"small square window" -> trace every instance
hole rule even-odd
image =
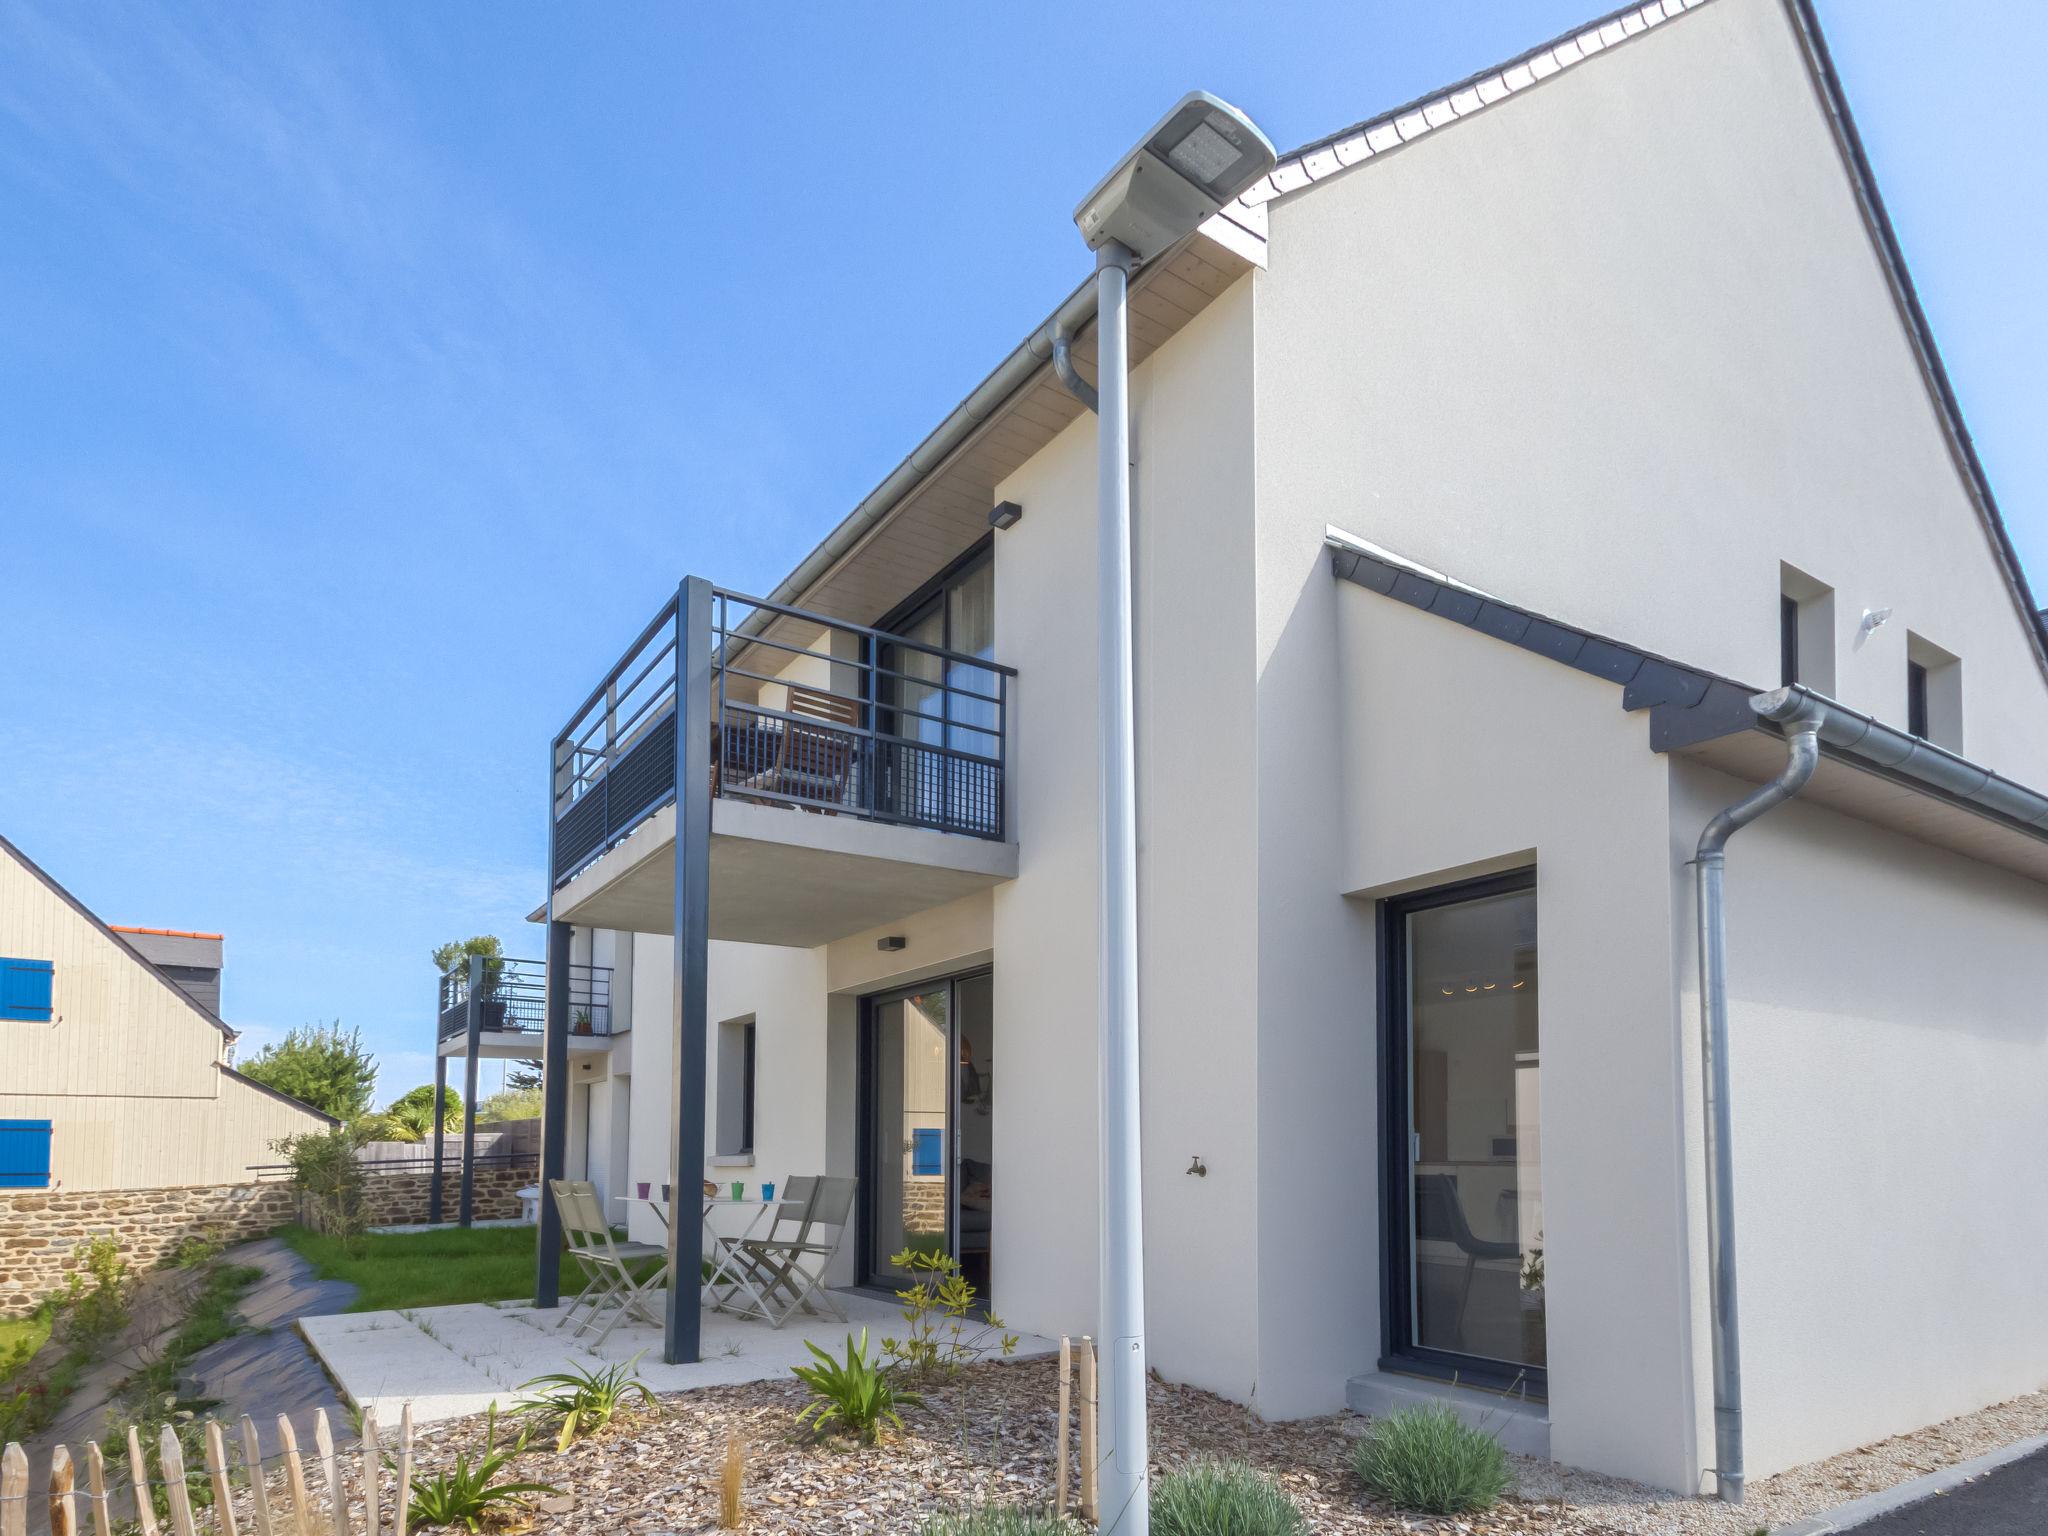
[[[46,960],[0,958],[0,1020],[48,1021],[52,1018],[53,963]]]

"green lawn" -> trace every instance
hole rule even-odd
[[[359,1294],[349,1311],[371,1311],[503,1300],[532,1300],[536,1235],[533,1227],[452,1228],[420,1233],[367,1234],[351,1243],[292,1225],[278,1235],[311,1264],[320,1278],[344,1280],[358,1287]],[[563,1295],[580,1293],[585,1279],[566,1255],[560,1272]]]
[[[38,1309],[37,1313],[19,1319],[0,1319],[0,1381],[8,1380],[8,1362],[19,1359],[24,1361],[35,1353],[47,1339],[52,1327],[52,1318],[45,1309]]]

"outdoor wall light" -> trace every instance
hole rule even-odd
[[[1074,218],[1091,250],[1114,241],[1128,248],[1141,263],[1177,242],[1273,168],[1277,155],[1271,143],[1243,113],[1209,93],[1196,91],[1185,96],[1079,205]]]
[[[1011,501],[1002,501],[990,510],[988,520],[991,527],[998,530],[1005,530],[1014,526],[1021,518],[1023,511],[1021,504]]]
[[[907,946],[907,940],[905,936],[899,935],[889,935],[877,940],[876,947],[880,952],[895,952],[904,950]]]

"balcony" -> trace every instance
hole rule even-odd
[[[480,1056],[530,1057],[539,1054],[545,1019],[545,963],[538,960],[508,959],[480,962],[475,979],[467,962],[439,977],[437,1016],[441,1055],[462,1055],[465,1051],[473,1001],[477,1017]],[[611,967],[572,964],[568,969],[568,1002],[572,1042],[590,1049],[606,1041],[612,1032]]]
[[[808,947],[980,890],[1015,873],[1007,814],[1008,733],[1015,672],[986,658],[688,581],[577,711],[553,745],[551,858],[556,916],[590,926],[672,933],[676,898],[674,852],[678,763],[710,801],[710,936]]]

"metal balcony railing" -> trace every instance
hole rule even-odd
[[[1010,685],[1016,671],[992,660],[718,589],[711,589],[710,689],[689,705],[707,711],[711,749],[705,768],[714,795],[999,840],[1006,835],[1005,783]],[[676,795],[679,597],[666,604],[557,737],[553,756],[554,880],[561,884]]]
[[[480,983],[475,987],[482,1029],[487,1032],[544,1032],[546,969],[544,961],[508,959],[483,961]],[[612,967],[572,964],[567,968],[570,1029],[572,1034],[610,1035]],[[439,978],[438,1007],[438,1037],[446,1039],[466,1032],[472,987],[470,966],[465,959]]]

